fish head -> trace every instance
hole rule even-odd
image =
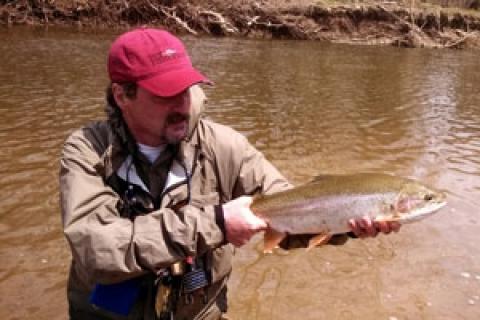
[[[435,213],[447,204],[446,198],[446,194],[442,192],[426,186],[415,181],[411,181],[405,184],[383,215],[378,216],[375,220],[378,221],[395,221],[404,224],[421,220]]]

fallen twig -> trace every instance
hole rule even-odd
[[[444,45],[444,48],[453,48],[457,47],[475,34],[475,32],[470,32],[466,34],[461,38],[451,43]]]
[[[237,33],[239,32],[237,28],[230,23],[226,21],[224,17],[220,14],[216,12],[209,10],[203,10],[198,13],[201,15],[205,15],[213,17],[216,21],[211,21],[209,20],[210,23],[213,23],[219,25],[225,33]]]
[[[174,10],[172,14],[171,14],[166,11],[164,7],[161,7],[157,9],[160,10],[163,14],[169,18],[173,19],[174,21],[184,29],[190,33],[194,35],[197,35],[197,32],[191,28],[190,28],[186,22],[182,20],[177,16]]]
[[[382,6],[381,5],[377,5],[378,9],[379,8],[388,14],[393,17],[400,22],[406,25],[417,32],[421,33],[422,34],[424,33],[423,30],[418,27],[415,23],[411,23],[404,19],[398,16],[392,12],[388,10]]]
[[[269,28],[276,28],[284,26],[284,24],[272,23],[270,21],[264,22],[258,22],[258,20],[260,17],[261,16],[256,16],[252,18],[248,18],[247,26],[249,26],[249,27],[253,25],[262,26]]]

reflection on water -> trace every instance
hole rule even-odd
[[[480,318],[480,249],[477,245],[480,173],[480,68],[476,52],[392,49],[327,45],[313,42],[252,41],[224,39],[186,38],[186,42],[193,55],[194,63],[217,84],[208,90],[208,115],[243,132],[293,183],[302,183],[321,173],[345,173],[363,171],[379,171],[414,177],[446,191],[449,195],[450,207],[430,220],[403,228],[399,234],[365,241],[353,240],[341,247],[328,246],[308,252],[301,250],[261,256],[261,239],[238,251],[230,292],[231,303],[230,314],[236,319],[289,319],[294,316],[310,319],[475,319]],[[34,314],[37,319],[65,319],[65,283],[69,254],[60,229],[57,182],[58,158],[62,142],[69,132],[91,120],[103,117],[103,89],[106,85],[105,55],[114,33],[90,34],[55,30],[45,31],[18,29],[0,30],[1,47],[0,76],[0,136],[2,143],[0,181],[0,256],[1,319],[25,318]]]

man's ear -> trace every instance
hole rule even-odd
[[[124,88],[119,84],[117,83],[112,83],[112,91],[115,101],[120,109],[123,110],[127,107],[126,106],[128,98],[126,95]]]

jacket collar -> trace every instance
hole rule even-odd
[[[109,129],[108,140],[108,146],[102,156],[98,165],[102,167],[105,179],[107,180],[122,167],[128,158],[137,153],[137,147],[135,141],[129,132],[128,128],[123,120],[120,110],[114,108],[107,104],[106,111],[108,118]],[[190,87],[191,105],[190,132],[185,140],[181,142],[177,155],[177,159],[186,165],[187,170],[191,173],[193,169],[194,163],[193,163],[199,144],[198,132],[197,128],[199,119],[202,117],[206,97],[202,89],[197,85]]]

